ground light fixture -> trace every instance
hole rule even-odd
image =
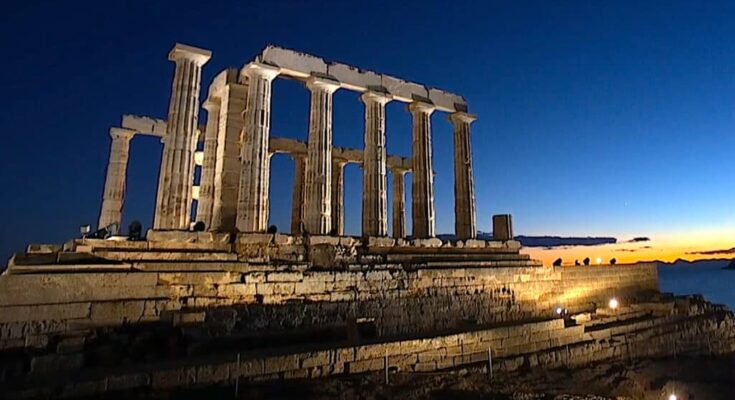
[[[610,309],[615,310],[619,307],[619,303],[617,299],[615,298],[611,298],[609,302],[609,307]]]
[[[603,261],[601,257],[598,257],[596,258],[596,262],[598,265],[603,263],[601,262]]]
[[[668,398],[668,400],[678,400],[678,397],[674,394],[670,394]]]

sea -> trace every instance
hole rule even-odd
[[[735,310],[735,270],[728,270],[722,269],[729,264],[729,260],[712,260],[708,261],[700,261],[692,263],[681,261],[671,264],[658,264],[660,291],[673,293],[678,295],[701,294],[710,302],[727,305],[731,309]]]

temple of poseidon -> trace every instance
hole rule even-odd
[[[60,244],[32,244],[12,257],[0,278],[0,398],[68,398],[114,393],[156,392],[182,388],[236,385],[246,391],[249,382],[286,379],[306,380],[379,371],[388,375],[465,368],[486,368],[497,374],[532,368],[575,368],[603,361],[687,354],[721,354],[735,351],[734,320],[731,311],[697,297],[678,297],[660,292],[655,263],[552,268],[529,258],[514,239],[510,215],[493,215],[493,240],[478,240],[470,129],[474,119],[463,96],[271,45],[241,68],[229,68],[216,75],[200,100],[202,70],[212,55],[206,50],[177,43],[167,57],[175,65],[167,117],[123,115],[121,125],[110,128],[111,144],[97,232]],[[130,142],[137,135],[159,136],[163,144],[153,228],[140,236],[126,231],[122,216]],[[455,239],[436,238],[432,154],[431,115],[443,111],[453,124]],[[307,142],[270,136],[271,82],[280,78],[300,81],[311,94]],[[295,164],[290,233],[269,230],[270,157],[276,153],[289,153]],[[336,148],[332,142],[333,93],[338,90],[358,91],[364,107],[364,149]],[[358,237],[343,235],[343,168],[349,162],[363,165],[362,234]],[[404,156],[386,154],[386,103],[403,101],[412,118],[412,154]],[[404,176],[411,173],[411,233],[406,232]],[[392,175],[392,218],[389,232],[387,174]],[[200,105],[206,112],[206,123],[199,124]]]

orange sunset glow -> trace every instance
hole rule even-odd
[[[728,259],[735,258],[735,227],[725,227],[716,229],[703,229],[674,234],[659,234],[651,237],[649,241],[632,242],[624,237],[618,236],[618,243],[590,246],[566,246],[550,248],[534,247],[527,247],[522,251],[535,259],[540,260],[546,265],[550,265],[558,258],[562,258],[564,265],[573,265],[576,259],[581,263],[584,258],[589,257],[592,265],[596,264],[597,258],[601,258],[603,264],[607,264],[614,257],[618,263],[630,263],[642,261],[655,261],[672,262],[678,259],[693,261],[703,259]]]

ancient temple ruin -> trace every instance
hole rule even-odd
[[[207,112],[206,126],[199,124],[201,72],[211,55],[209,51],[177,44],[168,56],[175,66],[168,118],[124,115],[121,125],[110,130],[112,140],[98,227],[121,223],[131,139],[138,135],[157,135],[164,142],[153,226],[142,239],[117,235],[104,238],[81,237],[62,244],[33,244],[12,257],[0,278],[0,376],[0,398],[42,398],[87,396],[105,393],[247,383],[254,380],[303,379],[377,371],[411,373],[481,365],[499,373],[524,368],[576,367],[612,359],[629,359],[706,351],[717,354],[735,351],[735,319],[730,311],[695,297],[677,297],[660,293],[655,263],[585,267],[550,267],[530,258],[513,238],[510,215],[493,216],[493,239],[478,240],[470,131],[474,118],[462,96],[270,45],[242,68],[228,68],[213,78],[202,106]],[[436,238],[430,114],[445,111],[454,127],[455,239]],[[307,142],[270,136],[271,84],[278,76],[301,80],[311,95]],[[294,158],[295,171],[290,234],[268,232],[270,156],[283,152]],[[363,150],[335,147],[332,142],[332,95],[337,89],[358,91],[365,110]],[[343,235],[343,167],[350,162],[363,166],[362,236]],[[391,101],[405,102],[412,117],[412,153],[409,158],[386,154],[385,104]],[[411,173],[412,235],[406,233],[404,175]],[[393,237],[389,237],[387,174],[392,174]],[[192,229],[195,222],[203,222],[204,230]]]
[[[203,222],[209,231],[222,232],[265,233],[268,227],[268,192],[270,176],[270,157],[275,153],[288,153],[295,161],[291,233],[340,236],[343,232],[343,167],[349,163],[359,163],[363,166],[362,237],[385,237],[388,233],[387,172],[393,176],[393,238],[405,238],[404,174],[412,173],[412,238],[435,237],[435,217],[430,116],[434,111],[446,112],[454,127],[454,173],[456,237],[463,240],[476,238],[476,213],[469,126],[475,119],[461,96],[407,81],[269,45],[255,60],[240,69],[230,68],[219,73],[210,85],[203,106],[207,113],[207,123],[201,130],[198,125],[198,109],[202,67],[212,55],[209,51],[177,44],[168,57],[176,64],[168,117],[165,121],[154,118],[124,115],[121,127],[111,128],[112,143],[99,223],[100,228],[121,221],[130,140],[137,134],[159,136],[164,143],[153,228],[186,230],[190,228],[193,200],[198,201],[194,220]],[[279,77],[301,80],[311,95],[307,144],[282,138],[272,138],[270,132],[271,82]],[[332,143],[332,95],[337,90],[358,91],[365,108],[364,133],[365,146],[363,150],[335,148]],[[391,101],[405,102],[412,117],[413,156],[406,158],[386,155],[385,105]],[[194,166],[201,166],[201,179],[197,186],[194,182]],[[203,141],[203,151],[197,152],[198,141]]]

